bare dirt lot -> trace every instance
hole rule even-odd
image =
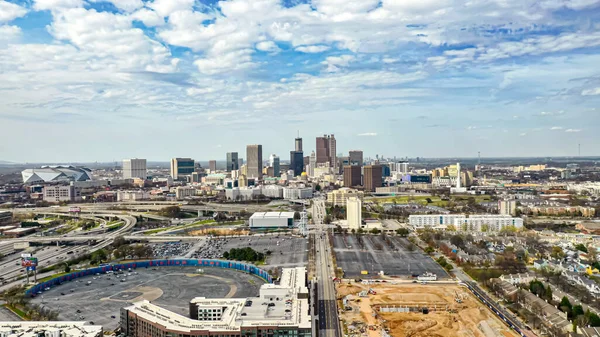
[[[343,283],[336,286],[340,298],[349,295],[341,317],[348,330],[349,336],[359,336],[380,337],[382,327],[393,337],[461,337],[465,336],[478,337],[517,337],[516,333],[509,328],[498,318],[472,295],[466,288],[451,284],[430,284],[425,285],[408,283],[398,284],[383,283],[377,284],[365,284],[353,282],[351,284]],[[369,294],[365,297],[360,297],[358,292],[372,290],[377,294]],[[427,308],[428,314],[423,314],[423,308]],[[457,297],[460,303],[456,301]]]

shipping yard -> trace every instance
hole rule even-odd
[[[461,337],[465,336],[478,337],[512,337],[517,335],[511,330],[484,305],[475,298],[467,288],[453,284],[425,283],[395,283],[343,282],[336,285],[342,314],[341,319],[348,336],[359,336],[380,337],[387,333],[393,337]]]

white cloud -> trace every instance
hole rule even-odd
[[[173,13],[178,11],[191,10],[194,4],[194,0],[155,0],[151,3],[148,3],[147,6],[155,11],[163,17],[168,17]]]
[[[559,126],[558,126],[554,126],[549,129],[551,130],[561,130],[564,128]]]
[[[341,13],[357,13],[366,12],[375,8],[378,4],[380,0],[312,0],[312,5],[316,7],[319,12],[331,15],[338,15]]]
[[[253,50],[246,49],[227,53],[211,56],[194,61],[194,65],[196,65],[200,72],[210,75],[240,70],[256,66],[252,61]]]
[[[144,8],[142,8],[132,14],[131,17],[132,19],[141,21],[147,27],[153,27],[160,26],[165,24],[164,18],[158,15],[155,11]]]
[[[11,41],[17,39],[20,35],[21,37],[21,30],[20,28],[16,26],[6,25],[0,25],[0,41]]]
[[[281,50],[274,41],[262,41],[256,44],[256,49],[261,51],[273,53],[278,53],[276,52],[282,51]]]
[[[340,56],[330,56],[325,59],[326,60],[321,63],[328,66],[327,67],[326,71],[329,72],[334,72],[338,71],[340,67],[347,67],[350,63],[351,62],[355,60],[355,56],[351,55],[344,55]]]
[[[395,58],[391,58],[385,57],[387,58],[383,58],[382,61],[384,63],[389,64],[398,62],[401,59]]]
[[[83,0],[35,0],[34,7],[35,10],[59,10],[68,8],[83,7]]]
[[[326,51],[330,49],[330,47],[325,45],[311,45],[309,46],[301,46],[296,48],[295,50],[300,52],[307,53],[320,53]]]
[[[546,117],[553,116],[559,116],[564,114],[564,111],[562,110],[558,111],[553,111],[555,112],[549,111],[543,111],[538,114],[538,116]]]
[[[523,137],[527,135],[527,133],[523,132],[525,133],[520,133],[519,137],[520,136]]]
[[[600,95],[600,87],[598,87],[596,88],[583,90],[581,93],[582,96],[591,96]]]
[[[358,136],[377,136],[377,133],[373,132],[367,132],[365,133],[360,133],[356,135]]]
[[[577,133],[581,131],[581,129],[568,129],[566,130],[565,131],[565,132],[572,133]]]
[[[27,13],[26,9],[18,5],[2,0],[0,0],[0,23],[7,22],[11,21],[17,18],[22,17]]]

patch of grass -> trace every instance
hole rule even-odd
[[[9,310],[16,314],[24,320],[29,320],[30,318],[30,317],[26,315],[27,314],[18,308],[7,304],[2,305]]]
[[[68,274],[70,273],[62,272],[61,273],[53,274],[55,275],[50,275],[46,277],[39,279],[38,280],[39,283],[42,283],[50,280],[64,275]]]

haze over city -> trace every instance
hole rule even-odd
[[[459,1],[327,0],[301,1],[262,0],[258,1],[130,0],[93,1],[75,0],[0,1],[0,118],[3,129],[0,139],[0,159],[15,162],[111,161],[132,156],[164,161],[175,155],[219,159],[224,151],[242,151],[246,143],[265,144],[265,152],[284,153],[298,130],[307,140],[326,133],[335,133],[342,151],[361,147],[368,155],[382,154],[416,157],[474,157],[479,150],[486,156],[577,156],[577,144],[581,143],[583,155],[594,155],[600,144],[599,80],[598,76],[599,14],[598,1],[477,1],[466,4]]]

